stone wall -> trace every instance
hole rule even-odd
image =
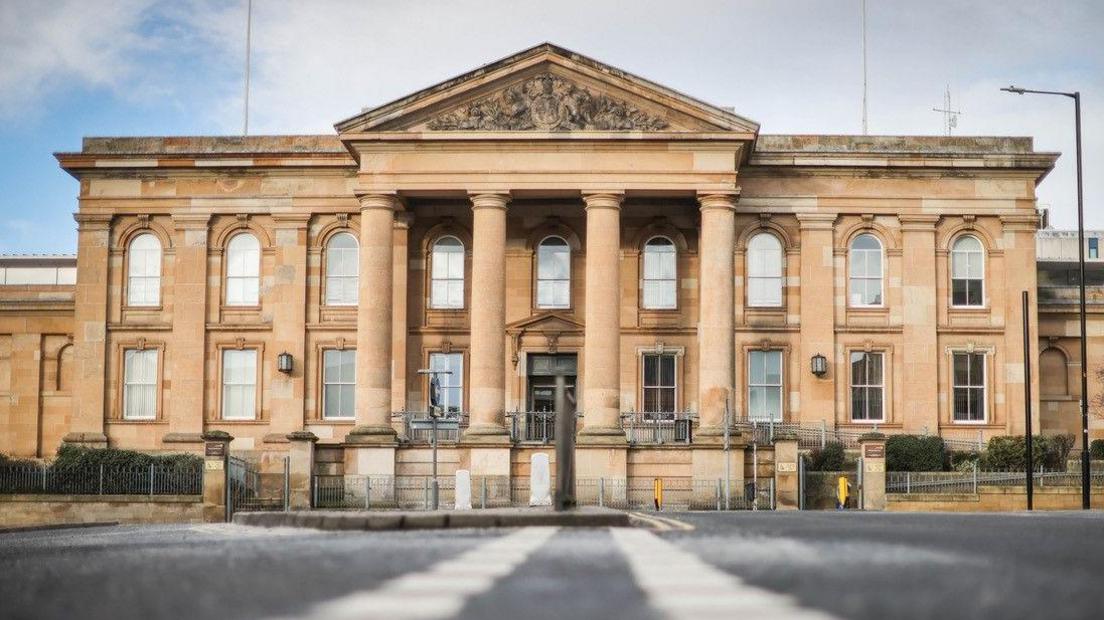
[[[1026,489],[1022,486],[1017,487],[1002,487],[980,488],[976,494],[886,494],[887,502],[886,510],[901,512],[992,512],[1021,511],[1026,509]],[[1081,510],[1081,490],[1077,488],[1051,488],[1049,489],[1036,489],[1033,496],[1034,510]],[[1093,487],[1091,507],[1097,509],[1104,509],[1104,487]]]
[[[14,527],[40,525],[103,522],[116,522],[130,524],[173,523],[204,523],[202,498],[198,496],[183,495],[147,496],[124,495],[114,496],[52,495],[0,495],[0,527]]]

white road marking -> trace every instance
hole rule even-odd
[[[829,620],[835,616],[819,611],[800,607],[791,597],[748,585],[738,578],[713,567],[689,552],[684,551],[646,530],[627,528],[610,528],[613,539],[628,563],[638,585],[645,593],[652,606],[672,619],[727,618],[758,618],[816,620]]]
[[[672,530],[691,531],[695,529],[693,525],[671,518],[653,514],[651,515],[639,512],[629,512],[631,522],[635,521],[645,526],[657,531],[668,531]]]
[[[384,582],[374,589],[355,593],[315,605],[301,620],[361,620],[378,618],[392,620],[407,620],[451,617],[458,613],[467,600],[490,590],[498,580],[508,575],[558,531],[556,527],[529,527],[490,541],[453,558],[441,561],[420,572],[403,575]]]

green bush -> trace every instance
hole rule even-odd
[[[896,472],[943,471],[945,458],[943,439],[937,436],[907,435],[893,435],[886,440],[886,464],[887,470]]]
[[[946,469],[949,471],[970,471],[974,468],[975,464],[980,465],[981,453],[977,451],[946,451]]]
[[[1092,459],[1099,459],[1104,460],[1104,439],[1097,439],[1090,442],[1090,455]]]
[[[2,453],[0,453],[0,466],[17,467],[38,466],[39,464],[34,460],[15,458]]]
[[[814,449],[811,453],[807,467],[809,471],[844,471],[846,463],[846,454],[842,443],[833,441],[827,442],[823,448]]]
[[[1004,470],[1022,470],[1027,466],[1026,443],[1024,436],[998,436],[990,439],[982,459],[983,469]],[[1070,435],[1059,435],[1055,436],[1033,436],[1032,466],[1036,469],[1040,467],[1065,471],[1068,455],[1074,444],[1074,438]]]
[[[101,465],[112,468],[139,468],[154,465],[160,468],[168,468],[182,470],[189,470],[202,466],[202,457],[192,454],[175,454],[153,455],[136,451],[107,448],[99,449],[68,445],[63,445],[58,450],[56,458],[51,466],[58,469],[75,468],[95,468]]]

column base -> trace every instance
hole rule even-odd
[[[108,448],[108,438],[103,432],[74,432],[66,434],[63,438],[63,443],[78,446],[92,448]]]
[[[397,440],[397,434],[393,427],[389,425],[359,425],[350,430],[344,441],[349,444],[388,445],[394,445]]]
[[[502,425],[498,424],[492,424],[482,423],[480,424],[472,424],[461,434],[460,441],[460,445],[474,445],[509,446],[512,444],[510,435],[506,428]]]
[[[602,426],[585,427],[578,432],[576,439],[576,445],[580,447],[587,446],[598,446],[627,447],[628,443],[624,430],[619,427],[613,426],[608,427]]]

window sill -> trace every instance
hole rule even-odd
[[[309,420],[305,423],[312,425],[332,425],[336,426],[343,425],[354,425],[356,422],[355,417],[350,417],[348,418],[322,418]]]
[[[230,425],[265,425],[269,424],[269,420],[265,419],[258,420],[252,419],[220,419],[207,420],[207,424]]]
[[[168,420],[158,418],[148,419],[136,419],[112,418],[105,421],[108,425],[164,425],[168,424]]]

